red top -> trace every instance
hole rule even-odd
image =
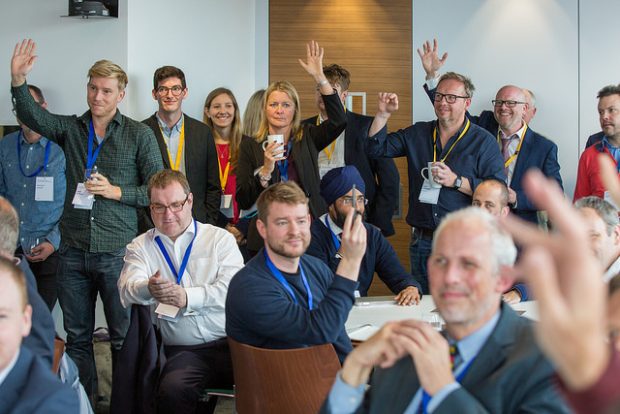
[[[605,153],[615,162],[614,158],[606,147],[601,144],[596,144],[585,149],[580,158],[579,162],[576,186],[574,194],[574,201],[587,196],[596,196],[600,198],[604,198],[605,188],[600,177],[600,170],[597,156],[601,153]]]
[[[239,210],[235,195],[236,193],[236,174],[230,168],[227,180],[223,189],[223,194],[228,195],[232,195],[232,199],[234,215],[230,221],[232,224],[236,224],[239,218]],[[229,144],[216,144],[216,148],[218,156],[220,175],[220,184],[222,184],[221,180],[224,178],[226,168],[230,160],[229,149]]]

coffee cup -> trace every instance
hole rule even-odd
[[[437,169],[438,167],[433,166],[434,162],[428,162],[426,167],[421,170],[421,175],[424,179],[429,181],[432,188],[441,188],[442,184],[435,182],[435,178],[432,174],[433,169]],[[428,175],[428,176],[424,174],[426,170]]]
[[[278,134],[274,135],[268,135],[266,140],[262,142],[262,146],[263,150],[265,150],[267,146],[274,142],[278,143],[279,144],[275,151],[273,152],[280,150],[279,146],[283,146],[284,142],[284,136],[281,134]]]

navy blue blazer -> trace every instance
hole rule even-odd
[[[495,328],[471,364],[461,383],[461,387],[449,394],[435,409],[434,414],[473,413],[566,413],[571,412],[559,394],[554,377],[554,371],[549,361],[545,358],[536,344],[532,328],[532,322],[517,315],[508,305],[502,304],[500,318]],[[420,387],[413,359],[407,355],[388,369],[375,368],[364,401],[355,413],[403,413]],[[330,413],[327,401],[323,406],[321,413]]]
[[[365,152],[365,142],[368,138],[368,133],[374,118],[349,111],[346,111],[346,125],[344,141],[345,147],[345,165],[353,165],[357,168],[365,183],[365,195],[368,200],[368,205],[366,211],[368,222],[378,227],[385,237],[395,234],[392,219],[394,210],[398,207],[400,178],[398,170],[393,159],[389,158],[382,158],[372,159]],[[316,124],[318,115],[302,121],[301,123]]]
[[[409,286],[416,286],[421,296],[422,290],[420,285],[402,266],[393,248],[377,228],[370,224],[364,223],[367,233],[367,242],[366,253],[361,263],[357,288],[361,296],[366,296],[375,272],[394,294],[398,294],[402,290]],[[329,266],[331,270],[335,273],[340,261],[336,256],[337,250],[333,242],[332,235],[330,231],[320,219],[314,219],[311,226],[311,242],[306,253],[320,259]]]
[[[20,349],[20,353],[16,363],[0,386],[0,413],[23,414],[41,413],[50,414],[70,414],[79,412],[78,394],[68,385],[64,384],[52,374],[51,369],[40,358],[35,356],[28,348],[22,345]]]
[[[603,140],[604,135],[605,134],[601,131],[594,134],[590,135],[588,139],[586,144],[586,148],[587,148]]]

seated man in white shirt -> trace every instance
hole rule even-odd
[[[577,200],[574,205],[579,211],[587,223],[590,236],[590,246],[595,256],[600,263],[604,271],[604,281],[609,282],[616,274],[620,273],[620,223],[618,215],[618,210],[609,202],[594,196],[588,196]]]
[[[136,238],[128,245],[124,265],[118,284],[122,304],[126,307],[132,304],[151,305],[152,316],[162,335],[167,361],[160,378],[157,402],[158,412],[195,412],[200,390],[210,387],[232,387],[232,366],[226,340],[224,306],[229,283],[233,275],[243,267],[243,260],[233,236],[225,230],[193,220],[192,215],[193,196],[186,178],[180,171],[164,170],[155,174],[149,182],[148,191],[151,213],[155,228]]]

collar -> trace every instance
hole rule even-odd
[[[2,385],[6,378],[14,367],[17,361],[20,354],[20,349],[19,347],[15,355],[4,370],[0,371],[0,386]]]
[[[89,110],[77,118],[88,128],[89,125],[92,118],[91,111]],[[123,117],[118,107],[114,116],[111,121],[117,123],[118,125],[122,125],[122,119]]]
[[[506,136],[502,129],[500,127],[499,130],[500,138],[503,140],[507,140],[518,139],[520,138],[523,132],[526,127],[526,123],[524,122],[523,121],[522,127],[514,133],[509,136]]]
[[[177,237],[175,241],[173,241],[166,235],[159,231],[156,227],[151,230],[150,238],[154,243],[155,237],[159,236],[162,241],[167,245],[173,246],[178,243],[183,243],[188,245],[194,236],[195,232],[194,231],[193,220],[192,220],[182,234]]]
[[[604,136],[601,141],[603,143],[603,147],[604,146],[611,150],[616,150],[620,149],[620,148],[615,146],[611,144],[606,136]]]
[[[331,230],[336,236],[340,236],[343,230],[333,221],[329,215],[329,213],[326,213],[320,217],[320,220],[323,225],[325,225],[325,218],[327,218]]]
[[[167,126],[166,122],[163,121],[160,117],[158,112],[156,112],[155,115],[159,125],[162,130],[168,135],[170,135],[173,131],[177,133],[180,133],[181,129],[183,126],[184,118],[184,114],[182,113],[180,118],[171,128]]]
[[[459,341],[455,341],[448,336],[449,343],[454,343],[458,348],[460,354],[463,359],[463,363],[465,364],[475,358],[497,325],[501,312],[501,308],[496,311],[496,312],[481,328]]]
[[[609,267],[605,272],[604,275],[604,280],[606,283],[617,274],[620,273],[620,255]]]
[[[44,148],[47,144],[48,140],[46,137],[42,136],[41,137],[36,143],[32,144],[27,141],[25,137],[25,135],[22,130],[21,138],[20,140],[22,145],[28,145],[26,146],[33,145],[38,145]]]

